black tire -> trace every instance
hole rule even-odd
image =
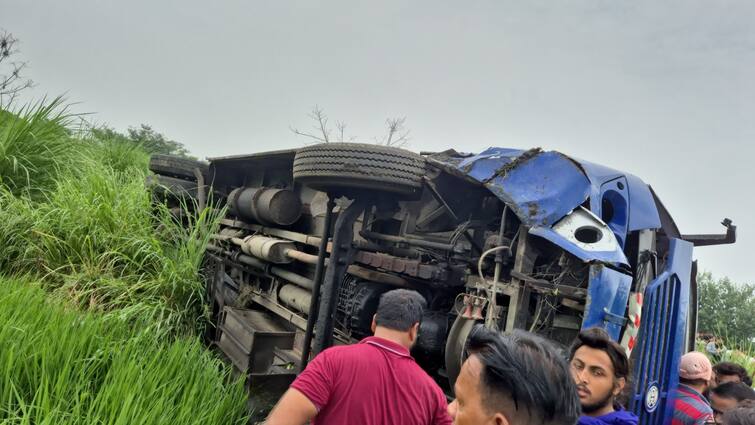
[[[147,176],[145,184],[151,189],[154,196],[161,200],[181,200],[196,199],[198,194],[197,182],[190,181],[161,175],[151,175]]]
[[[209,165],[203,162],[189,159],[178,156],[172,155],[155,154],[151,156],[149,164],[149,170],[155,173],[176,178],[195,181],[197,180],[194,170],[198,167],[205,179],[205,183],[208,184],[207,179],[209,172]]]
[[[417,195],[421,192],[422,178],[425,173],[425,161],[423,157],[412,152],[392,147],[351,143],[329,143],[305,147],[297,151],[293,163],[293,177],[295,181],[321,191],[353,192],[354,190],[365,189],[375,190],[410,197]]]
[[[465,349],[468,336],[477,323],[474,319],[468,319],[461,316],[457,316],[448,334],[445,349],[445,367],[450,386],[453,389],[461,369],[462,364],[466,358],[465,355]]]

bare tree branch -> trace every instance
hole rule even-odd
[[[320,142],[327,143],[327,140],[323,139],[321,136],[313,134],[303,132],[293,127],[289,127],[292,132],[297,135],[307,137]]]
[[[346,125],[344,122],[340,121],[336,121],[336,128],[338,132],[338,141],[341,143],[345,142],[344,141],[344,136]]]
[[[3,30],[0,34],[0,66],[6,66],[9,68],[8,73],[0,73],[0,105],[7,104],[11,104],[15,99],[19,92],[33,86],[32,80],[23,77],[22,72],[27,66],[27,62],[9,62],[10,58],[19,52],[18,46],[18,40],[10,33]],[[6,101],[4,102],[2,97],[6,97]]]
[[[400,118],[392,118],[386,119],[387,132],[380,144],[396,147],[404,147],[408,144],[410,131],[405,128],[406,117],[402,117]]]
[[[356,136],[347,136],[346,131],[347,124],[342,121],[336,121],[335,126],[336,133],[333,139],[331,136],[333,129],[328,126],[328,117],[319,106],[315,106],[309,116],[316,124],[313,126],[314,132],[305,132],[291,126],[290,129],[295,135],[306,137],[322,143],[329,143],[333,141],[342,142],[356,142]],[[404,147],[408,144],[410,131],[405,128],[406,117],[385,119],[387,128],[385,135],[380,138],[373,138],[374,144],[397,147]]]
[[[290,129],[294,134],[310,138],[323,143],[330,143],[330,135],[332,130],[327,127],[328,119],[323,110],[316,105],[308,116],[318,123],[313,127],[315,131],[320,133],[320,135],[313,133],[307,133],[299,130],[291,126]]]

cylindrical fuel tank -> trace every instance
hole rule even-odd
[[[311,298],[311,292],[298,286],[291,284],[282,286],[278,294],[278,297],[281,302],[286,305],[299,311],[307,313],[309,309]]]
[[[288,189],[241,187],[233,190],[228,197],[228,205],[231,212],[242,219],[251,220],[266,225],[278,225],[287,226],[293,224],[300,218],[302,211],[301,201],[295,192]]]

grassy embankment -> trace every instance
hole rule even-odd
[[[68,113],[58,99],[12,112],[0,110],[0,276],[0,381],[0,420],[4,423],[233,423],[243,421],[244,393],[241,384],[196,341],[204,325],[203,286],[199,275],[203,251],[215,220],[207,211],[198,214],[187,227],[174,222],[166,208],[152,206],[143,182],[147,172],[148,153],[140,146],[118,140],[98,139],[90,133],[74,131],[77,117]]]
[[[117,316],[83,312],[67,308],[57,300],[50,298],[33,282],[17,279],[1,279],[0,284],[0,372],[2,382],[0,389],[0,420],[4,423],[33,424],[220,424],[243,423],[242,417],[245,396],[239,383],[228,386],[229,377],[222,364],[205,350],[197,340],[182,338],[167,343],[151,332],[136,332]]]

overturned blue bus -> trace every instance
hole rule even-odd
[[[429,302],[413,356],[449,392],[460,369],[467,334],[476,322],[499,330],[526,329],[567,347],[582,328],[601,326],[629,352],[634,364],[630,405],[644,424],[662,424],[670,412],[680,356],[694,346],[697,304],[693,247],[735,242],[736,226],[724,219],[725,233],[718,235],[682,235],[653,189],[636,176],[551,151],[490,148],[476,155],[451,151],[415,153],[391,147],[349,143],[330,143],[296,149],[210,159],[209,164],[161,155],[152,156],[150,180],[156,197],[172,206],[179,217],[188,197],[202,208],[209,197],[227,212],[207,251],[207,296],[214,324],[207,337],[248,377],[250,386],[283,389],[314,354],[334,344],[350,344],[370,334],[370,325],[380,294],[397,287],[416,289]]]

